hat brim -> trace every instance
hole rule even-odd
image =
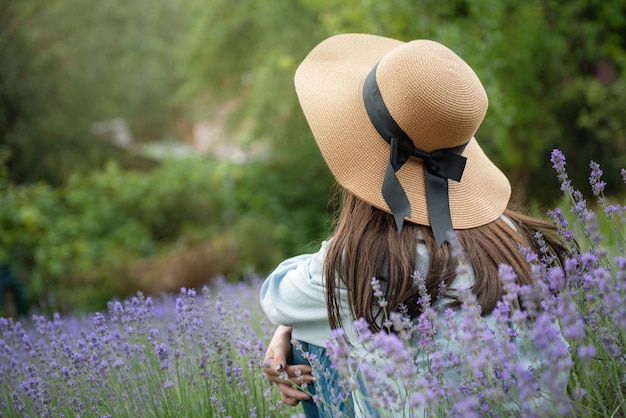
[[[380,191],[389,157],[389,145],[378,133],[370,121],[364,106],[362,92],[364,80],[373,67],[388,53],[404,43],[393,39],[367,34],[342,34],[326,39],[315,47],[300,65],[295,76],[295,87],[304,114],[326,163],[339,184],[361,199],[382,210],[391,213]],[[449,200],[452,222],[454,229],[468,229],[486,224],[498,218],[506,208],[511,194],[510,184],[507,178],[486,156],[473,136],[463,152],[467,162],[460,182],[449,180]],[[411,203],[411,217],[407,220],[422,225],[430,225],[427,207],[423,163],[417,158],[412,158],[396,173]]]

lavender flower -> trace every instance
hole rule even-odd
[[[603,193],[606,183],[601,178],[603,174],[599,164],[591,160],[590,165],[591,171],[590,175],[589,182],[591,186],[593,195],[598,198],[598,202],[602,205],[605,201]]]
[[[536,283],[520,287],[510,266],[500,266],[498,276],[505,294],[492,314],[484,317],[468,282],[473,273],[453,233],[450,247],[462,285],[452,287],[462,302],[461,307],[442,307],[445,286],[439,290],[440,298],[434,298],[426,291],[424,272],[417,272],[411,277],[418,292],[420,316],[409,318],[409,307],[401,306],[397,312],[388,312],[381,283],[372,278],[372,292],[385,316],[382,331],[374,334],[364,319],[355,321],[356,340],[348,344],[343,330],[334,330],[326,347],[334,369],[342,378],[330,399],[314,398],[331,414],[338,414],[338,400],[347,400],[350,393],[362,395],[358,400],[372,415],[387,416],[394,413],[410,416],[617,416],[626,402],[622,389],[626,372],[626,262],[622,230],[624,205],[614,204],[603,207],[615,226],[615,237],[600,235],[599,220],[580,191],[574,191],[567,175],[565,157],[556,149],[551,159],[563,191],[570,198],[576,221],[571,226],[560,208],[547,213],[570,249],[562,266],[548,250],[543,236],[537,234],[538,254],[522,248]],[[260,280],[235,285],[219,280],[199,293],[189,288],[154,299],[139,294],[126,300],[109,302],[108,311],[84,317],[38,316],[19,322],[0,317],[0,410],[3,416],[268,416],[287,417],[293,414],[281,404],[277,389],[267,384],[260,368],[273,327],[264,320],[260,307],[250,302],[258,299]],[[601,167],[591,162],[591,193],[606,205]],[[329,375],[329,367],[319,356],[304,353],[313,366],[315,379]],[[621,171],[626,183],[626,169]]]
[[[381,308],[385,308],[387,305],[387,301],[385,300],[383,291],[381,289],[381,285],[379,281],[376,277],[372,277],[371,281],[371,285],[373,290],[373,294],[374,296],[377,300],[378,304]]]
[[[258,371],[264,354],[264,343],[255,333],[261,313],[260,305],[248,304],[245,308],[255,311],[255,316],[245,312],[234,299],[256,300],[259,284],[242,287],[225,285],[220,290],[228,297],[222,302],[224,317],[216,317],[212,300],[198,303],[199,295],[187,290],[180,293],[178,307],[173,296],[165,295],[155,301],[140,294],[127,300],[109,303],[109,313],[96,313],[91,317],[62,319],[57,313],[51,321],[37,315],[30,321],[14,323],[10,319],[0,318],[0,370],[4,372],[0,381],[0,407],[3,416],[85,416],[177,416],[183,413],[192,416],[240,415],[239,408],[264,416],[289,416],[279,399],[277,391],[271,391],[268,399],[263,396],[265,381]],[[230,377],[233,383],[225,390],[224,383]],[[217,356],[214,350],[218,345],[224,348]],[[205,368],[199,368],[201,358],[205,358]],[[179,327],[176,320],[183,323],[184,327]],[[253,395],[258,387],[259,397]]]
[[[552,151],[550,161],[551,161],[556,172],[557,172],[559,181],[561,185],[561,191],[566,194],[571,194],[573,191],[570,180],[566,171],[566,161],[565,157],[560,150],[556,149]]]

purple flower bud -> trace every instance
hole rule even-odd
[[[587,251],[581,255],[581,261],[583,265],[589,269],[591,269],[595,268],[598,264],[598,258],[596,254],[591,251]]]
[[[582,361],[586,363],[586,361],[594,356],[596,352],[596,347],[592,344],[588,345],[585,345],[578,347],[577,352],[579,357]]]
[[[563,289],[565,285],[565,275],[563,269],[559,266],[553,266],[548,269],[547,273],[548,283],[550,290],[555,291],[559,291]]]
[[[568,177],[566,170],[566,161],[565,157],[561,151],[557,149],[554,149],[551,154],[551,161],[555,170],[558,174],[558,178],[561,184],[561,190],[564,194],[568,195],[572,193],[573,189],[571,185],[571,182]]]
[[[591,171],[589,180],[592,190],[594,196],[598,196],[601,195],[606,185],[606,183],[600,179],[602,178],[603,172],[601,169],[599,164],[591,160],[590,165]]]
[[[362,343],[368,342],[371,339],[372,335],[369,324],[367,322],[364,318],[360,318],[354,322],[354,326],[357,333],[359,337],[359,341]]]

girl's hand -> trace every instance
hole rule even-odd
[[[291,340],[291,328],[282,325],[277,328],[267,349],[264,361],[263,369],[269,381],[278,384],[281,395],[282,402],[291,406],[295,406],[302,400],[311,400],[311,396],[293,386],[304,383],[313,384],[313,378],[311,374],[312,370],[309,365],[290,365],[292,349]]]

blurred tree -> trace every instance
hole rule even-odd
[[[85,171],[100,165],[108,158],[126,159],[126,153],[114,149],[90,132],[91,125],[97,121],[120,117],[127,119],[136,138],[158,139],[170,134],[177,111],[170,100],[181,78],[177,70],[178,42],[191,17],[190,11],[173,0],[154,3],[148,0],[133,0],[125,2],[86,2],[78,0],[51,0],[44,3],[32,0],[5,0],[0,6],[0,144],[8,145],[14,152],[8,165],[11,179],[17,182],[44,180],[57,185],[75,171]]]
[[[237,2],[216,1],[199,22],[201,28],[193,33],[189,57],[195,58],[188,68],[188,92],[209,91],[217,98],[237,96],[243,99],[235,120],[242,121],[241,114],[250,116],[254,124],[253,137],[264,136],[279,144],[276,152],[293,153],[308,146],[295,138],[309,138],[299,129],[305,129],[295,101],[291,80],[296,65],[312,46],[328,35],[341,32],[367,32],[404,40],[431,38],[450,46],[469,62],[484,82],[490,98],[489,113],[477,136],[488,154],[508,173],[517,192],[547,202],[553,199],[559,191],[543,185],[556,183],[547,159],[552,148],[561,148],[570,156],[570,164],[583,173],[590,157],[603,161],[606,174],[617,182],[626,144],[626,122],[621,114],[626,102],[624,74],[626,70],[626,3],[619,0],[573,0],[565,4],[556,0],[458,0],[442,2],[435,0],[393,0],[382,2],[359,0],[303,0],[269,4],[242,0]]]
[[[339,32],[367,32],[404,40],[431,38],[450,46],[469,62],[483,81],[490,98],[490,110],[477,136],[488,154],[509,174],[517,191],[547,204],[559,191],[547,158],[552,147],[565,150],[573,177],[585,180],[589,158],[601,162],[609,185],[622,183],[617,169],[625,165],[626,121],[622,114],[626,104],[626,4],[620,0],[575,0],[565,3],[555,0],[387,0],[291,0],[276,2],[249,0],[129,0],[125,2],[85,2],[81,0],[3,0],[0,4],[0,262],[8,262],[17,276],[24,279],[30,301],[54,295],[64,298],[68,287],[75,291],[70,299],[80,305],[105,302],[112,293],[128,291],[130,266],[139,260],[210,241],[236,261],[223,272],[237,276],[249,266],[264,272],[287,255],[302,252],[329,228],[328,196],[332,181],[298,106],[292,79],[297,65],[317,42]],[[222,141],[262,142],[268,145],[269,158],[241,165],[200,159],[167,163],[147,173],[129,173],[123,164],[102,164],[107,158],[127,159],[127,155],[89,133],[93,122],[119,117],[126,117],[136,138],[143,140],[177,134],[179,125],[218,117],[226,107],[229,120]],[[13,184],[40,180],[63,185]]]
[[[517,191],[547,203],[558,195],[558,189],[545,185],[555,184],[554,175],[549,167],[548,156],[553,147],[566,151],[570,165],[583,176],[578,179],[580,188],[586,180],[588,159],[602,161],[610,183],[619,184],[619,169],[626,162],[623,157],[626,145],[626,124],[616,109],[626,105],[622,79],[626,68],[626,3],[619,1],[580,0],[568,2],[535,0],[526,2],[478,0],[457,1],[453,10],[442,10],[432,35],[455,48],[468,59],[484,82],[490,98],[490,109],[485,123],[478,134],[486,150],[508,173]],[[605,140],[609,127],[611,140]],[[596,92],[595,98],[589,94],[590,89]],[[610,126],[600,125],[611,120]],[[593,125],[592,120],[603,122]]]
[[[470,62],[486,85],[491,101],[489,115],[478,136],[489,154],[507,171],[520,192],[544,183],[549,149],[564,148],[572,165],[583,165],[590,158],[612,157],[606,164],[607,175],[623,164],[626,124],[621,114],[626,99],[624,75],[625,62],[626,4],[620,0],[575,0],[565,3],[555,0],[458,0],[442,2],[434,0],[392,0],[384,2],[361,0],[293,0],[282,2],[261,2],[249,0],[169,1],[130,0],[122,5],[110,2],[86,3],[79,0],[53,0],[43,3],[32,0],[4,0],[0,8],[0,142],[11,146],[10,177],[18,182],[44,179],[57,184],[73,170],[99,165],[107,156],[122,157],[88,133],[92,122],[121,116],[129,119],[133,133],[141,139],[170,135],[192,99],[197,113],[191,119],[209,119],[226,101],[239,104],[229,117],[229,125],[244,129],[248,141],[266,139],[276,144],[276,155],[287,154],[292,161],[315,151],[299,111],[291,83],[297,62],[321,39],[336,32],[368,32],[402,39],[433,38],[450,46]]]
[[[242,142],[263,142],[270,145],[272,155],[264,166],[255,165],[253,169],[259,170],[254,180],[257,189],[266,192],[269,206],[284,208],[278,221],[286,228],[277,225],[274,233],[281,235],[274,238],[282,242],[289,253],[297,252],[314,237],[322,236],[328,227],[328,213],[326,209],[332,177],[325,167],[298,106],[293,83],[293,75],[298,64],[315,44],[326,36],[326,31],[318,22],[317,11],[298,1],[272,2],[261,2],[254,0],[216,0],[205,8],[190,32],[184,55],[183,70],[188,78],[178,97],[186,102],[194,99],[198,118],[212,118],[227,101],[236,104],[226,124],[231,128],[229,140],[233,138],[232,132],[237,131]],[[288,226],[297,224],[298,228],[290,230]]]
[[[549,149],[560,146],[570,155],[570,164],[582,165],[590,158],[612,156],[604,171],[616,173],[624,152],[626,124],[620,114],[625,102],[625,2],[618,0],[575,0],[565,3],[554,0],[504,1],[484,0],[392,0],[381,3],[363,0],[293,0],[282,2],[261,2],[249,0],[169,1],[130,0],[122,5],[110,2],[88,3],[78,0],[52,0],[44,4],[30,0],[5,0],[0,7],[0,141],[14,149],[9,165],[11,178],[18,181],[42,179],[57,183],[75,169],[92,167],[111,155],[121,159],[88,132],[92,122],[121,116],[127,118],[138,138],[155,138],[169,135],[193,99],[196,119],[210,118],[224,103],[232,101],[239,105],[229,118],[230,125],[244,131],[248,141],[266,139],[276,144],[277,158],[283,152],[295,161],[299,152],[308,155],[314,151],[293,92],[292,76],[297,64],[314,45],[328,35],[340,32],[369,32],[400,39],[431,38],[447,44],[469,61],[484,81],[491,100],[489,115],[478,136],[489,154],[507,171],[520,192],[544,183],[548,156]]]

